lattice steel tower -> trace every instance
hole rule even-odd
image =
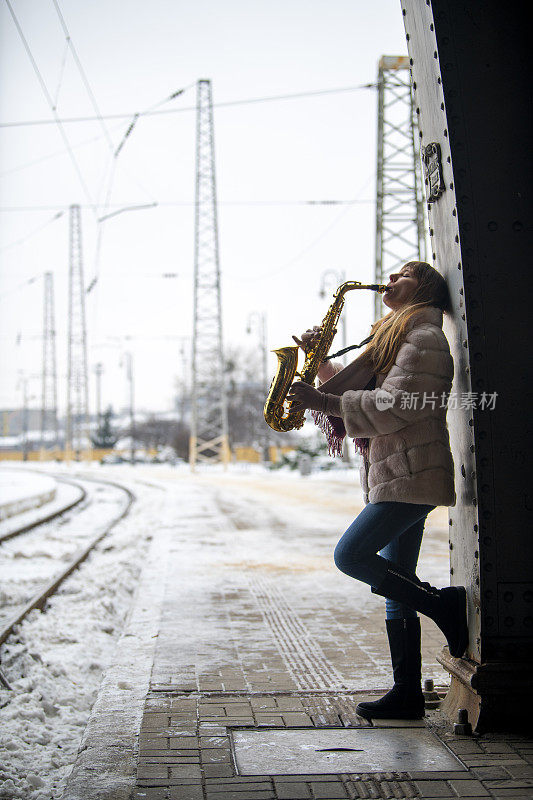
[[[227,409],[224,369],[217,208],[215,170],[214,133],[211,82],[207,80],[199,80],[197,86],[196,177],[194,318],[192,350],[192,409],[190,451],[190,463],[193,470],[197,462],[227,462],[229,458]]]
[[[43,339],[42,368],[42,400],[41,423],[41,451],[46,450],[46,432],[51,429],[54,434],[52,445],[54,449],[58,449],[57,384],[56,341],[54,301],[53,273],[47,271],[44,275]]]
[[[378,67],[378,131],[377,156],[376,241],[375,283],[386,283],[388,276],[408,260],[426,260],[423,188],[421,177],[417,125],[414,116],[414,105],[412,93],[409,59],[405,56],[381,56]],[[383,315],[382,296],[375,293],[375,319]]]
[[[68,335],[67,403],[66,416],[66,429],[65,446],[66,458],[70,458],[73,450],[79,458],[83,436],[90,442],[88,435],[88,385],[87,342],[83,269],[80,207],[73,204],[70,208],[69,262]]]

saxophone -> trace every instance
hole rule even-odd
[[[314,384],[320,365],[328,353],[337,330],[336,326],[344,305],[346,292],[356,289],[369,289],[383,294],[387,286],[378,284],[364,285],[357,281],[348,281],[339,286],[334,295],[333,301],[322,322],[322,331],[318,343],[306,353],[304,364],[300,373],[296,373],[298,362],[298,346],[287,346],[272,351],[277,355],[278,361],[277,371],[271,384],[264,408],[264,419],[273,430],[284,432],[302,427],[305,419],[305,411],[291,411],[291,401],[285,406],[287,394],[296,374],[305,383]]]

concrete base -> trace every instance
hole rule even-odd
[[[467,709],[469,718],[473,731],[483,733],[490,731],[525,732],[530,729],[530,717],[533,710],[533,677],[530,663],[490,663],[478,664],[462,659],[453,658],[449,652],[445,647],[437,659],[451,675],[451,686],[440,708],[452,722],[456,722],[459,709]]]

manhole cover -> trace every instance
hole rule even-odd
[[[232,734],[238,774],[243,775],[304,774],[326,774],[366,772],[431,771],[462,770],[466,768],[438,739],[434,734],[424,728],[371,728],[363,727],[355,729],[308,729],[255,731],[233,730]]]

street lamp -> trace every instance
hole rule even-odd
[[[134,408],[134,382],[133,357],[131,352],[124,352],[124,359],[126,367],[126,375],[129,386],[130,436],[131,444],[130,456],[132,467],[135,463],[135,431]]]
[[[338,271],[331,269],[322,272],[319,296],[324,299],[330,292],[335,290],[346,281],[346,273],[343,271]],[[344,310],[340,320],[341,326],[342,349],[347,348],[347,336],[346,311]],[[343,365],[346,365],[346,356],[342,356],[342,361]]]
[[[99,362],[95,364],[93,369],[96,377],[96,401],[97,421],[97,425],[99,429],[101,422],[101,378],[104,371],[103,363]]]
[[[255,327],[259,335],[259,344],[262,355],[262,378],[263,396],[266,400],[268,389],[267,363],[268,357],[267,334],[267,319],[266,312],[255,312],[249,313],[246,330],[249,335]],[[269,462],[269,430],[266,425],[263,431],[263,459]]]

